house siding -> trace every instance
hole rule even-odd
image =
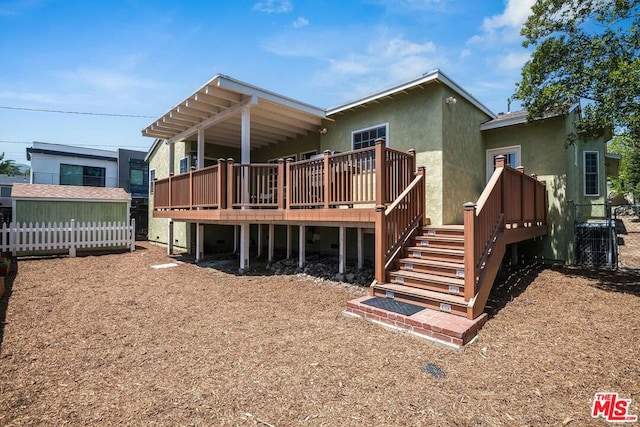
[[[74,218],[77,223],[82,222],[127,222],[129,217],[128,206],[128,202],[107,202],[73,201],[37,200],[15,200],[16,208],[15,220],[20,223],[54,223],[67,222]]]
[[[477,108],[451,90],[444,90],[441,96],[441,103],[443,111],[442,126],[443,137],[442,170],[442,192],[444,196],[442,202],[442,224],[463,224],[463,206],[465,202],[476,201],[484,188],[485,165],[485,154],[482,144],[482,138],[479,128],[481,123],[488,121],[490,117],[477,109]],[[457,103],[450,105],[446,104],[445,99],[451,96],[456,97]]]
[[[542,250],[543,258],[564,263],[572,263],[574,256],[573,240],[574,224],[574,207],[576,203],[604,203],[603,191],[606,187],[604,173],[604,145],[602,141],[579,141],[571,142],[569,135],[575,131],[573,124],[575,118],[571,112],[568,116],[557,117],[489,130],[483,132],[484,146],[485,150],[515,145],[521,145],[522,164],[527,174],[535,173],[539,180],[546,182],[549,207],[548,214],[549,234],[539,242],[530,246],[533,251]],[[584,197],[582,188],[583,184],[582,173],[582,152],[591,150],[600,152],[600,179],[601,197]],[[573,144],[577,144],[578,165],[575,164],[576,149]]]
[[[148,240],[154,242],[168,244],[168,220],[163,218],[156,218],[152,215],[154,207],[154,203],[153,196],[149,196],[149,211]],[[155,169],[157,179],[168,177],[169,173],[169,146],[163,142],[158,145],[155,152],[149,158],[149,170]],[[173,227],[174,233],[174,246],[182,249],[186,249],[190,247],[190,225],[184,222],[175,222]],[[175,146],[174,171],[179,171],[179,162],[180,158],[184,157],[189,147],[184,143],[177,143]]]
[[[404,93],[397,93],[391,97],[367,104],[366,108],[359,107],[332,115],[333,121],[326,120],[327,133],[321,136],[320,143],[321,150],[350,151],[352,132],[381,124],[388,123],[388,147],[405,152],[412,148],[416,150],[416,158],[417,166],[425,166],[426,170],[426,209],[425,214],[435,224],[442,223],[442,193],[442,147],[443,143],[442,120],[443,89],[441,85],[432,84]]]

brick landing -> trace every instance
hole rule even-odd
[[[405,331],[413,335],[450,347],[459,349],[474,338],[487,320],[486,313],[473,320],[450,314],[429,309],[425,309],[411,316],[407,316],[365,305],[361,302],[367,300],[372,296],[365,296],[349,301],[343,315],[363,318],[367,320],[396,330]]]

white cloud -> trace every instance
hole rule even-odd
[[[497,66],[500,70],[507,71],[520,70],[526,61],[530,59],[530,53],[526,51],[513,51],[506,54],[499,59]]]
[[[253,9],[254,10],[271,14],[272,13],[283,13],[290,12],[293,8],[292,3],[288,0],[264,0],[254,4]]]
[[[117,91],[123,92],[136,89],[151,89],[156,88],[157,84],[147,79],[139,79],[134,77],[129,73],[123,73],[100,68],[80,68],[66,73],[62,76],[69,80],[74,81],[79,84],[84,83],[89,86],[100,90]]]
[[[303,17],[298,17],[292,24],[294,28],[299,28],[307,26],[309,23],[308,19],[307,19]]]
[[[483,21],[481,34],[475,35],[468,40],[468,43],[478,46],[490,44],[492,46],[496,44],[504,45],[505,44],[513,45],[521,42],[520,30],[528,17],[531,13],[531,8],[536,0],[506,0],[505,9],[503,13],[489,17],[485,17]]]
[[[518,28],[522,26],[531,13],[531,8],[534,4],[536,0],[507,0],[507,4],[505,10],[502,14],[491,17],[485,18],[482,26],[483,30],[488,32],[500,29],[506,27]]]

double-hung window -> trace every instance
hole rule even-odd
[[[583,155],[584,189],[584,196],[599,196],[599,153],[596,151],[585,151]]]

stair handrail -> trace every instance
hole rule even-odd
[[[470,301],[476,296],[485,281],[489,280],[487,274],[481,274],[481,269],[485,266],[492,251],[498,244],[505,245],[501,236],[507,226],[512,228],[538,226],[546,225],[547,204],[545,183],[538,181],[536,175],[526,176],[522,167],[514,169],[506,165],[505,157],[501,155],[496,157],[496,168],[476,204],[470,202],[464,205],[464,219],[465,241],[464,249],[465,277],[465,300]],[[527,194],[532,200],[527,199]],[[539,210],[542,214],[538,215]]]
[[[425,167],[419,167],[415,178],[389,206],[380,205],[376,206],[376,257],[375,278],[377,282],[382,283],[386,281],[386,270],[400,252],[404,244],[423,223],[424,217],[425,192],[424,185]],[[402,207],[406,208],[401,212]]]

